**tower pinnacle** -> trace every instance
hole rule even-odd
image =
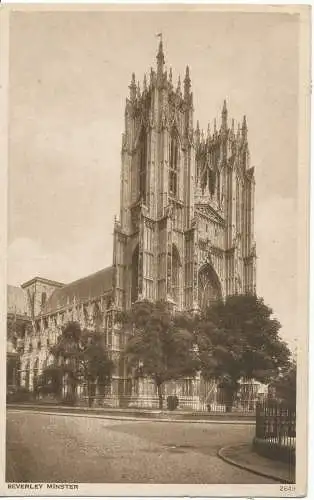
[[[162,33],[155,35],[160,38],[158,51],[157,56],[157,73],[161,75],[163,71],[163,67],[165,62],[163,48]]]
[[[225,99],[223,103],[222,114],[222,128],[223,130],[227,130],[227,124],[228,114],[226,101]]]
[[[179,75],[178,79],[176,92],[180,95],[181,93],[181,80]]]
[[[135,77],[135,73],[132,73],[132,78],[131,82],[129,86],[130,92],[130,98],[133,102],[136,97],[136,88]]]
[[[207,133],[207,141],[210,141],[211,137],[210,125],[208,122]]]
[[[170,66],[169,73],[169,81],[171,85],[172,83],[172,69]]]
[[[247,138],[247,133],[248,129],[247,128],[246,115],[244,115],[242,125],[242,136],[245,141]]]
[[[189,66],[186,67],[186,72],[184,82],[184,97],[186,98],[189,96],[191,88],[191,82],[189,70]]]

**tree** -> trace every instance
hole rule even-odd
[[[16,319],[16,317],[12,315],[8,315],[7,320],[7,340],[11,342],[13,347],[17,349],[18,349],[19,345],[19,341],[23,340],[25,336],[25,331],[27,327],[27,321],[23,320]]]
[[[41,394],[52,394],[60,398],[62,394],[63,380],[63,371],[57,363],[53,363],[45,368],[38,378],[36,384],[34,384],[34,392],[38,397],[40,393]]]
[[[230,411],[236,394],[238,390],[241,378],[254,379],[263,383],[268,383],[278,374],[280,369],[288,366],[290,353],[286,343],[281,340],[278,333],[281,327],[280,323],[275,319],[271,317],[273,313],[272,309],[265,305],[263,299],[252,295],[236,295],[228,297],[225,301],[218,301],[200,315],[197,320],[196,329],[202,375],[207,379],[216,379],[225,396],[226,411]]]
[[[70,322],[65,325],[56,345],[52,347],[51,352],[54,356],[55,362],[45,370],[42,377],[42,381],[46,380],[53,390],[60,394],[60,382],[62,387],[64,376],[67,381],[68,390],[66,398],[69,402],[74,402],[76,397],[76,389],[79,383],[86,383],[87,387],[88,401],[89,406],[92,406],[95,397],[97,384],[104,389],[110,383],[112,374],[114,367],[113,361],[109,358],[105,345],[103,335],[97,332],[93,332],[86,330],[81,330],[79,323],[75,322]]]
[[[296,375],[297,371],[296,362],[292,361],[290,365],[276,378],[272,384],[272,388],[275,388],[275,393],[276,399],[284,403],[288,406],[294,408],[296,407],[296,383],[297,379]]]
[[[128,337],[125,349],[125,355],[129,366],[135,368],[136,376],[147,376],[152,378],[155,383],[159,400],[159,409],[163,408],[163,386],[166,381],[176,380],[186,376],[194,376],[198,368],[198,361],[194,351],[194,338],[191,328],[192,322],[188,316],[179,314],[173,315],[168,305],[162,302],[154,303],[145,301],[134,304],[129,312],[121,314],[119,319],[122,329]]]

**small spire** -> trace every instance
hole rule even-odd
[[[237,139],[240,139],[240,125],[238,122],[237,133]]]
[[[162,39],[160,39],[158,52],[157,57],[158,59],[162,59],[164,63],[164,59],[163,44]]]
[[[227,129],[227,122],[228,114],[226,101],[225,99],[223,103],[222,114],[222,129],[225,130]]]
[[[196,123],[195,136],[196,142],[199,143],[200,137],[200,132],[199,121],[198,119]]]
[[[147,81],[146,74],[144,74],[143,85],[143,91],[146,92],[147,90]]]
[[[181,83],[180,74],[178,78],[177,89],[177,93],[180,94],[181,92]]]
[[[162,33],[160,33],[156,36],[160,38],[159,46],[157,56],[157,73],[162,75],[163,71],[163,67],[165,62],[163,48]]]
[[[234,127],[235,123],[233,118],[232,121],[231,128],[233,135],[234,133]]]
[[[218,134],[217,133],[217,122],[215,117],[214,122],[214,135]]]
[[[246,115],[244,115],[242,125],[242,136],[245,140],[247,137],[247,130],[248,130],[247,128]]]
[[[190,78],[189,67],[187,64],[186,68],[185,81],[190,81]]]
[[[210,127],[210,123],[208,123],[207,132],[207,140],[210,140],[211,136]]]
[[[139,100],[141,96],[140,87],[139,80],[137,86],[137,97]]]
[[[189,96],[191,87],[191,82],[189,70],[189,66],[186,66],[186,72],[184,82],[184,96],[187,98]]]
[[[172,69],[170,66],[169,73],[169,81],[172,85]]]
[[[136,95],[136,90],[135,77],[135,73],[132,73],[132,77],[131,82],[129,86],[130,92],[130,99],[133,100],[135,99]]]

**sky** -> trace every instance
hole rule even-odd
[[[124,108],[132,71],[142,85],[144,73],[155,67],[158,41],[155,33],[163,32],[166,67],[172,67],[174,81],[180,75],[184,78],[185,68],[189,63],[194,97],[194,120],[198,119],[202,128],[207,129],[208,122],[220,117],[223,100],[227,100],[229,117],[241,122],[244,114],[247,118],[251,163],[255,166],[256,186],[255,229],[257,248],[257,292],[273,310],[282,325],[281,335],[292,345],[296,337],[297,269],[297,218],[298,114],[298,45],[299,27],[297,15],[285,14],[194,12],[16,12],[11,15],[10,30],[9,91],[8,283],[18,285],[37,275],[59,281],[69,282],[112,264],[112,236],[114,215],[119,213],[119,195],[121,138],[124,125]]]

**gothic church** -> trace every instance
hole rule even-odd
[[[141,89],[133,73],[125,108],[125,129],[122,136],[120,214],[114,225],[113,265],[68,285],[36,276],[19,288],[8,286],[8,313],[25,321],[25,330],[19,354],[19,383],[31,390],[35,378],[51,361],[49,351],[60,333],[62,325],[71,320],[79,321],[82,327],[101,329],[104,333],[108,347],[117,363],[112,391],[117,390],[119,377],[123,376],[119,368],[119,353],[123,343],[115,323],[115,315],[118,310],[129,309],[135,300],[168,300],[177,310],[196,311],[218,298],[232,294],[255,292],[255,266],[256,258],[254,236],[254,168],[250,166],[246,118],[238,125],[229,120],[226,100],[223,104],[220,125],[215,121],[205,134],[194,121],[193,96],[189,67],[186,68],[184,81],[173,84],[171,71],[166,71],[162,40],[160,41],[157,57],[157,66],[144,81]]]

